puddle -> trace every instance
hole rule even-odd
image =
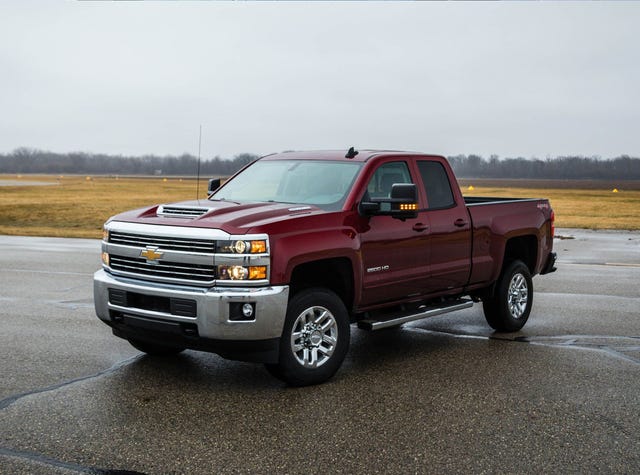
[[[499,334],[483,335],[468,333],[456,333],[423,329],[415,326],[404,326],[404,330],[444,335],[461,339],[474,339],[493,340],[523,343],[544,346],[592,350],[604,352],[613,357],[640,365],[640,336],[613,336],[579,335],[541,336],[523,336],[511,337]]]
[[[564,336],[516,337],[514,341],[547,346],[576,348],[598,350],[603,351],[615,357],[620,358],[640,365],[640,337],[604,336],[566,335]]]

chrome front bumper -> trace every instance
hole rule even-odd
[[[283,329],[288,300],[289,286],[276,286],[253,288],[237,288],[223,287],[201,288],[147,282],[140,280],[114,276],[100,269],[94,275],[94,303],[97,316],[115,329],[116,320],[124,316],[146,322],[151,325],[156,324],[188,328],[200,338],[207,340],[245,341],[274,339],[280,338]],[[160,299],[175,299],[195,301],[195,309],[194,316],[182,316],[173,314],[167,309],[162,311],[126,305],[122,306],[110,301],[110,290],[127,292],[144,297],[138,301],[153,301],[154,296]],[[255,305],[254,320],[230,320],[229,308],[231,303],[251,303]]]

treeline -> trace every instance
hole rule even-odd
[[[578,179],[601,180],[615,180],[619,179],[632,180],[640,179],[640,159],[627,156],[622,156],[611,159],[603,159],[596,157],[570,156],[542,159],[511,158],[500,159],[496,156],[492,156],[488,159],[475,155],[460,155],[447,158],[457,176],[461,178],[502,178],[515,179],[519,178],[540,179]]]
[[[187,154],[176,156],[118,156],[77,152],[61,154],[25,148],[21,148],[7,154],[0,154],[0,173],[7,174],[33,173],[38,174],[145,175],[164,175],[195,176],[198,168],[197,157]],[[478,155],[457,155],[448,158],[456,174],[461,178],[491,178],[570,179],[613,180],[617,179],[640,180],[640,158],[622,156],[610,159],[603,159],[596,157],[568,156],[544,159],[507,158],[503,159],[493,156],[487,159]],[[243,153],[230,158],[215,157],[202,159],[200,165],[201,176],[228,176],[259,157],[253,154]]]
[[[148,155],[140,157],[128,156],[117,156],[102,154],[91,154],[80,152],[65,153],[63,154],[24,148],[20,148],[8,154],[0,154],[0,173],[11,174],[23,173],[46,174],[132,175],[148,175],[193,176],[197,175],[198,163],[197,157],[187,154],[176,156],[158,156]],[[202,159],[200,163],[200,175],[205,176],[230,175],[241,168],[259,157],[253,154],[243,153],[231,158],[222,158],[218,156],[208,159]]]

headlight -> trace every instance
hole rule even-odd
[[[267,253],[267,245],[266,240],[234,240],[232,241],[217,241],[216,249],[218,253],[239,254],[262,254]]]
[[[267,278],[267,266],[251,266],[247,267],[243,266],[232,265],[230,266],[218,266],[218,280],[263,280]]]
[[[102,238],[104,242],[108,242],[109,238],[109,231],[105,226],[103,229],[103,238]]]

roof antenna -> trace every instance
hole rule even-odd
[[[196,195],[196,200],[199,201],[199,190],[200,172],[201,150],[201,145],[202,127],[200,123],[199,132],[199,138],[198,155],[197,162]]]
[[[355,157],[359,153],[356,149],[355,151],[354,146],[350,147],[346,155],[345,154],[345,158],[351,159]]]

